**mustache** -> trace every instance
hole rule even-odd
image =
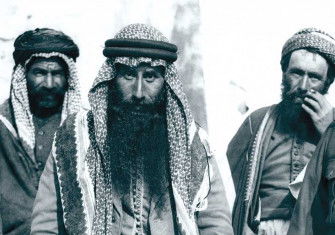
[[[287,97],[288,96],[292,96],[304,98],[306,96],[307,92],[307,90],[302,90],[298,89],[300,90],[294,90],[286,92]]]
[[[109,107],[109,120],[113,122],[117,120],[122,122],[124,127],[125,128],[130,127],[129,133],[135,132],[151,125],[156,122],[160,122],[165,119],[165,115],[164,111],[160,112],[152,107],[146,106],[139,106],[138,109],[131,106],[133,105],[113,105]]]
[[[284,97],[285,99],[289,99],[290,100],[296,98],[302,98],[302,99],[306,97],[307,96],[307,92],[309,91],[305,90],[297,89],[299,90],[289,90],[285,92]]]
[[[127,111],[134,112],[149,113],[153,113],[157,108],[157,106],[153,104],[146,104],[142,102],[137,102],[138,101],[134,102],[123,102],[116,107],[117,108]]]
[[[41,96],[39,97],[54,95],[54,96],[59,95],[63,95],[65,94],[65,90],[64,89],[54,88],[47,88],[43,87],[41,88],[37,88],[30,90],[30,93],[34,94],[36,96]]]
[[[165,112],[165,108],[166,106],[164,101],[160,100],[157,102],[152,103],[147,101],[143,99],[138,99],[134,97],[133,98],[125,100],[125,99],[117,101],[112,101],[110,107],[115,111],[119,113],[120,112],[124,112],[138,114],[164,114]]]

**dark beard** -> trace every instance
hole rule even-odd
[[[313,122],[308,113],[307,113],[301,108],[301,104],[297,104],[291,103],[286,100],[284,100],[278,105],[278,109],[280,116],[280,121],[281,121],[283,125],[281,125],[283,129],[286,132],[292,131],[293,132],[299,132],[305,130],[306,128],[309,129],[314,126]]]
[[[36,90],[30,89],[32,90],[28,90],[28,95],[30,107],[31,112],[35,115],[39,117],[43,118],[51,116],[56,113],[61,112],[61,110],[66,90],[64,89],[52,89],[43,88]],[[47,104],[52,104],[50,105]]]
[[[138,171],[138,174],[142,174],[144,181],[148,186],[150,195],[159,195],[165,191],[167,183],[168,155],[168,146],[165,108],[160,104],[141,104],[140,109],[134,107],[132,103],[123,102],[123,103],[112,101],[110,98],[108,112],[108,126],[107,130],[108,136],[108,149],[111,166],[113,184],[116,188],[120,195],[129,195],[130,191],[131,174],[135,172],[143,166],[143,171]]]
[[[279,126],[279,131],[283,133],[293,133],[297,134],[301,138],[306,138],[306,136],[313,137],[310,141],[314,142],[319,139],[319,135],[310,116],[302,107],[302,103],[295,103],[294,101],[298,96],[302,101],[305,97],[307,92],[308,91],[298,90],[291,92],[290,91],[289,83],[288,85],[284,81],[282,85],[283,86],[282,93],[282,100],[278,106],[279,118],[280,125]]]

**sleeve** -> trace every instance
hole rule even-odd
[[[334,172],[334,162],[332,162],[332,166],[328,165],[327,168],[332,167],[332,173],[330,173],[328,172],[329,175],[327,176],[328,184],[328,189],[327,187],[328,193],[328,215],[326,221],[327,224],[334,227],[335,223],[335,178],[333,174]]]
[[[333,129],[332,134],[329,139],[329,142],[327,146],[327,151],[324,157],[323,161],[323,177],[325,178],[327,194],[328,198],[328,214],[326,220],[326,224],[333,228],[334,228],[335,224],[335,153],[335,147],[334,128],[334,121],[330,129]]]
[[[0,215],[0,235],[4,234],[3,233],[2,220],[1,213]],[[1,199],[1,194],[0,196],[0,201]]]
[[[216,161],[214,157],[209,157],[209,163],[212,167],[213,171],[213,176],[210,180],[210,191],[208,195],[208,204],[206,209],[198,212],[197,219],[197,223],[200,235],[214,235],[218,234],[233,235],[233,231],[232,227],[230,210],[228,202],[226,198],[226,194],[222,180],[220,174]]]
[[[230,168],[236,192],[238,189],[238,185],[242,171],[243,167],[247,160],[246,155],[247,154],[251,139],[252,139],[253,132],[251,122],[251,118],[252,117],[248,116],[239,128],[235,135],[232,139],[228,145],[227,152],[226,154]]]
[[[64,225],[62,217],[62,208],[60,200],[59,188],[56,170],[56,166],[52,155],[50,155],[46,163],[46,165],[41,177],[37,194],[35,199],[32,217],[31,235],[54,234],[65,234]]]
[[[241,175],[243,174],[245,166],[247,162],[247,155],[251,142],[252,142],[265,115],[268,111],[270,107],[264,107],[257,110],[250,114],[244,121],[228,145],[227,151],[226,153],[235,187],[235,191],[238,192],[239,190],[239,184],[241,179]]]

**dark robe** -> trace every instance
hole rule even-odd
[[[21,235],[30,234],[30,229],[32,208],[37,190],[39,172],[31,158],[28,155],[22,146],[19,140],[6,126],[4,122],[0,121],[0,211],[2,226],[2,233],[8,235],[12,235],[16,234]],[[3,105],[0,106],[0,114],[13,125],[14,121],[11,106],[7,100]]]
[[[335,121],[328,128],[322,137],[307,167],[302,187],[294,210],[292,216],[288,235],[319,235],[317,234],[328,235],[335,234],[335,223],[334,202],[330,203],[330,199],[328,195],[330,190],[335,191],[329,187],[331,182],[334,182],[335,178]]]

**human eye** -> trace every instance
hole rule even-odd
[[[124,73],[124,78],[128,80],[133,80],[135,77],[134,78],[133,74],[129,73],[125,74]]]
[[[127,71],[123,71],[122,76],[124,79],[129,80],[133,80],[135,77],[135,75],[133,71],[129,70]]]
[[[58,77],[65,77],[65,73],[62,71],[56,71],[52,73],[53,76]]]
[[[289,72],[289,74],[295,78],[301,78],[299,77],[303,76],[303,71],[298,69],[291,69]]]
[[[320,75],[315,73],[311,73],[309,76],[313,81],[317,81],[322,80],[322,76],[320,76]]]
[[[46,74],[46,71],[39,69],[35,69],[33,72],[34,75],[39,77],[46,76],[47,72]]]
[[[146,81],[149,82],[153,82],[156,78],[156,74],[153,72],[145,72],[143,76]]]

